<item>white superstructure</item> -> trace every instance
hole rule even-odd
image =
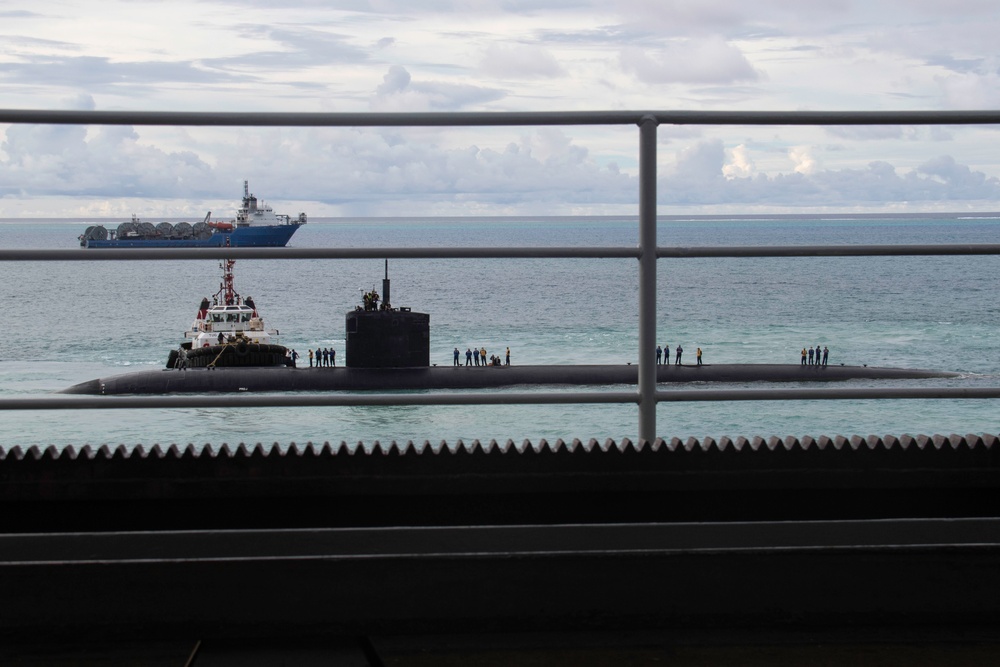
[[[242,298],[234,289],[232,269],[235,260],[224,260],[220,265],[223,270],[223,281],[220,285],[220,289],[210,302],[207,297],[203,299],[191,328],[185,332],[185,339],[191,340],[191,350],[203,347],[228,343],[268,344],[277,342],[278,330],[267,330],[261,317],[251,297]]]

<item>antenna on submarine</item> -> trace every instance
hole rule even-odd
[[[390,292],[390,281],[388,275],[388,260],[386,257],[385,262],[385,276],[383,280],[382,299],[383,297],[383,308],[387,309],[387,310],[391,308]]]

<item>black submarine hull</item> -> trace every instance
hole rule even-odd
[[[522,366],[445,366],[402,368],[321,368],[261,367],[142,371],[97,379],[75,385],[61,392],[71,394],[148,394],[238,392],[339,391],[372,391],[499,388],[520,385],[602,385],[637,384],[639,367],[632,365],[526,365]],[[911,379],[957,377],[957,373],[929,370],[849,366],[805,366],[797,364],[717,364],[713,365],[657,365],[657,382],[825,382],[858,379]]]

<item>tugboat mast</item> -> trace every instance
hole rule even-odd
[[[223,281],[220,285],[220,289],[215,298],[226,305],[236,305],[239,301],[239,295],[235,290],[233,272],[232,270],[235,263],[234,259],[226,259],[219,263],[224,272],[223,277]]]

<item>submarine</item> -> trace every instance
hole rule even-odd
[[[86,381],[65,389],[60,393],[102,395],[239,392],[431,390],[435,389],[480,389],[540,385],[601,385],[638,384],[638,366],[630,364],[580,365],[525,365],[431,366],[430,361],[430,314],[392,305],[387,261],[381,296],[374,289],[363,294],[363,303],[345,314],[346,367],[295,367],[289,357],[240,355],[244,347],[252,351],[256,340],[246,347],[243,337],[263,328],[255,324],[237,338],[232,356],[217,356],[214,346],[192,347],[196,355],[201,349],[206,359],[231,359],[231,365],[207,364],[177,368],[175,350],[165,369],[139,371]],[[830,366],[791,364],[723,364],[679,365],[663,364],[656,367],[656,383],[719,382],[737,383],[760,382],[826,382],[859,379],[913,379],[957,377],[958,373],[929,370],[834,365]],[[217,324],[207,325],[203,316],[192,328],[213,335]],[[280,346],[270,345],[271,353]]]
[[[339,367],[335,368],[251,367],[228,367],[215,370],[195,369],[184,372],[165,370],[140,371],[87,381],[65,389],[62,393],[118,395],[126,394],[211,393],[216,392],[367,391],[500,388],[521,385],[599,385],[638,384],[638,369],[637,365],[615,365],[444,366],[384,368]],[[718,382],[738,383],[761,382],[827,382],[857,379],[912,379],[958,377],[958,373],[928,370],[852,366],[804,367],[797,364],[719,364],[711,365],[658,366],[657,383]]]

